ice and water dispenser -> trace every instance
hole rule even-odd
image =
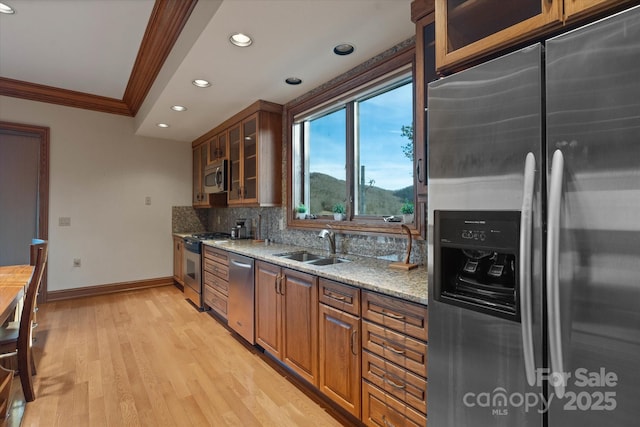
[[[520,216],[520,211],[436,211],[434,213],[434,282],[435,300],[514,321],[520,321],[518,275],[518,263]]]

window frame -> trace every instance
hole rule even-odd
[[[411,72],[413,87],[413,124],[415,129],[417,111],[416,107],[417,89],[415,55],[415,44],[397,51],[363,70],[353,72],[351,76],[344,78],[339,77],[335,83],[329,83],[302,99],[293,101],[285,106],[285,141],[287,152],[287,186],[286,215],[288,228],[312,230],[326,228],[328,223],[336,231],[352,234],[379,235],[391,235],[396,236],[406,232],[401,225],[407,225],[414,238],[421,238],[421,227],[422,222],[419,218],[422,214],[418,204],[416,161],[415,154],[413,162],[413,187],[414,219],[413,223],[384,222],[380,216],[373,217],[362,215],[354,217],[350,202],[347,208],[347,221],[338,221],[323,217],[313,220],[308,219],[300,220],[295,217],[295,201],[299,199],[300,189],[293,188],[294,174],[294,159],[299,153],[299,140],[293,129],[297,117],[327,110],[333,104],[360,97],[368,90],[371,90],[387,81],[391,82],[402,73]],[[348,197],[354,190],[354,177],[349,172],[346,177]],[[347,163],[354,165],[353,150],[347,150]],[[353,147],[353,141],[347,141],[347,147]],[[419,142],[414,140],[414,153]],[[347,126],[351,126],[349,113]],[[345,102],[346,108],[353,104]]]

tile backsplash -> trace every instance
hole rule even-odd
[[[199,209],[195,209],[191,206],[172,206],[172,232],[175,233],[201,232],[208,231],[208,214],[206,210]]]
[[[181,217],[180,221],[173,220],[174,227],[178,222],[183,229],[173,232],[187,232],[192,230],[184,229],[185,225],[192,224],[199,227],[204,226],[206,231],[217,231],[229,233],[235,224],[237,219],[247,219],[247,225],[251,227],[255,237],[259,215],[261,225],[259,234],[262,239],[268,239],[276,243],[284,243],[322,250],[327,250],[327,241],[318,237],[318,231],[311,231],[286,228],[286,221],[285,208],[280,207],[258,208],[226,208],[196,209],[187,207],[178,209],[174,208],[174,216],[178,213]],[[407,241],[406,237],[370,236],[341,233],[336,233],[336,249],[338,253],[384,258],[393,261],[403,261],[406,253]],[[426,241],[414,239],[410,258],[410,262],[425,265],[427,261]],[[193,212],[188,213],[186,208],[190,208]],[[282,223],[284,229],[279,229]],[[197,231],[203,231],[200,227]]]

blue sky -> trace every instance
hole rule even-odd
[[[413,167],[412,162],[403,153],[401,147],[409,142],[407,138],[401,136],[401,126],[412,124],[412,85],[408,84],[399,88],[360,103],[360,118],[361,164],[365,165],[367,182],[373,179],[375,186],[390,190],[396,190],[413,185],[412,171]],[[345,161],[344,142],[345,128],[344,109],[313,122],[311,126],[312,139],[311,144],[311,172],[320,172],[329,174],[343,180],[345,176],[344,165]]]

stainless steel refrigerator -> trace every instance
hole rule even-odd
[[[635,8],[431,83],[428,90],[429,218],[429,376],[428,427],[616,426],[640,426],[640,8]]]

